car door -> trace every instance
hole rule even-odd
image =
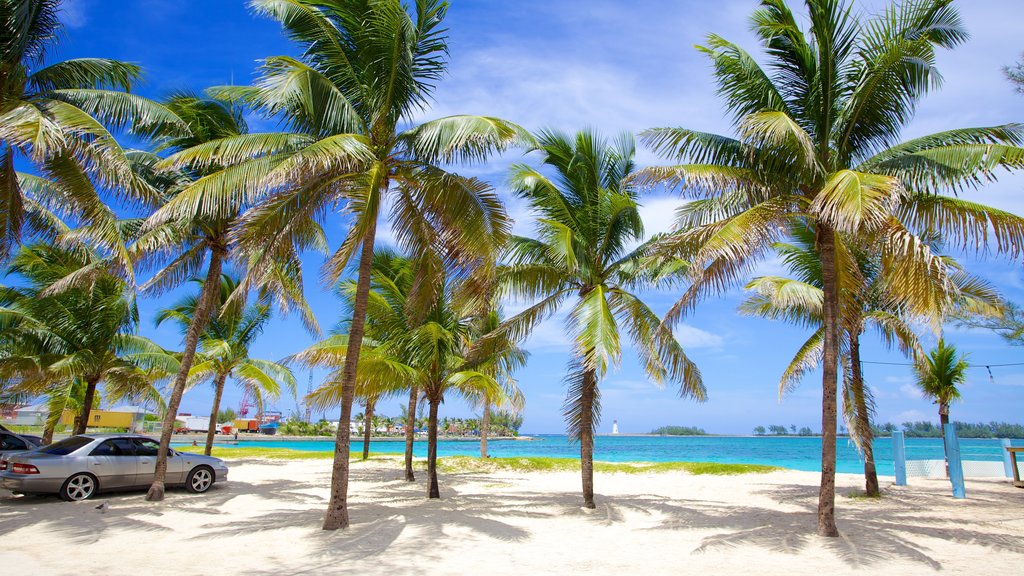
[[[101,443],[89,453],[86,459],[89,472],[96,476],[102,489],[120,488],[133,486],[137,472],[137,466],[135,452],[135,445],[127,438],[110,438]]]
[[[157,441],[147,438],[134,438],[135,448],[138,458],[138,469],[136,481],[136,485],[148,485],[152,483],[155,475],[155,469],[159,445]],[[178,484],[183,482],[182,473],[183,463],[181,457],[171,456],[167,460],[166,484]]]

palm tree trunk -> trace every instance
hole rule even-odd
[[[375,402],[367,401],[364,421],[364,436],[363,445],[362,460],[367,460],[369,455],[370,440],[372,431]]]
[[[100,378],[98,377],[90,377],[86,382],[87,386],[80,416],[77,422],[74,432],[74,435],[85,434],[87,429],[92,405],[94,401],[97,384]]]
[[[418,397],[418,387],[414,384],[411,389],[407,411],[405,429],[405,478],[407,482],[415,482],[415,477],[413,469],[413,453],[416,421],[415,414]]]
[[[818,535],[837,538],[838,530],[834,519],[837,417],[837,391],[839,332],[839,314],[838,291],[835,263],[835,235],[831,228],[819,222],[816,237],[816,243],[821,261],[823,286],[823,318],[824,336],[822,366],[822,439],[821,473],[818,508]]]
[[[210,419],[205,446],[204,453],[207,457],[211,455],[213,442],[215,437],[217,425],[217,417],[227,376],[227,373],[217,374],[215,385],[215,395],[211,411]]]
[[[868,496],[878,496],[880,492],[873,454],[873,438],[868,411],[859,351],[859,332],[855,328],[850,335],[850,352],[853,393],[856,411],[856,425],[864,458],[865,491]]]
[[[481,458],[488,459],[488,437],[490,422],[490,403],[485,400],[484,402],[482,419],[480,427],[480,450]]]
[[[47,423],[44,427],[44,430],[42,440],[42,445],[48,445],[52,443],[55,428],[54,424]]]
[[[333,462],[330,498],[322,527],[325,531],[349,527],[349,520],[347,504],[351,432],[350,427],[355,378],[364,331],[366,312],[370,287],[372,258],[376,227],[375,216],[369,224],[364,236],[358,271],[357,285],[352,318],[349,331],[349,339],[342,379],[342,403]]]
[[[225,247],[215,242],[211,248],[210,261],[205,281],[187,333],[179,370],[174,382],[170,399],[167,404],[161,431],[160,443],[155,470],[154,480],[146,495],[146,501],[162,501],[164,496],[168,452],[176,415],[183,395],[188,375],[194,360],[199,337],[206,327],[212,314],[216,308],[220,291],[223,260],[227,252]]]
[[[596,371],[587,368],[584,373],[583,388],[581,395],[579,434],[581,457],[581,463],[582,485],[584,501],[584,507],[592,509],[596,507],[594,501],[593,460],[593,412],[596,392],[597,378]]]
[[[428,488],[427,495],[428,499],[435,499],[440,498],[436,466],[438,437],[438,411],[440,402],[440,398],[430,398],[428,429]]]
[[[940,433],[942,434],[944,449],[944,456],[945,474],[948,479],[949,476],[949,464],[948,455],[949,449],[946,442],[945,429],[945,425],[949,423],[949,403],[940,400],[939,403],[940,429]]]

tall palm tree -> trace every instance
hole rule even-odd
[[[512,294],[539,301],[506,322],[502,332],[519,341],[535,324],[573,299],[566,326],[575,344],[568,374],[569,394],[565,407],[570,436],[580,442],[584,506],[594,509],[593,484],[593,433],[600,415],[599,384],[611,366],[619,363],[621,352],[621,330],[625,330],[636,347],[639,358],[654,383],[676,382],[682,396],[703,400],[706,393],[699,373],[669,329],[663,327],[657,315],[630,289],[643,284],[648,273],[640,263],[647,254],[647,244],[630,252],[630,245],[643,239],[643,228],[634,191],[622,182],[633,168],[633,139],[625,135],[611,145],[592,132],[584,131],[572,136],[546,131],[536,136],[544,164],[555,176],[526,165],[513,166],[510,179],[512,188],[538,214],[536,238],[512,237],[507,251],[503,279]]]
[[[349,420],[364,329],[366,301],[370,290],[370,265],[380,212],[390,201],[392,220],[403,249],[423,260],[415,301],[420,305],[434,300],[437,282],[429,280],[447,265],[473,266],[488,261],[509,225],[498,197],[488,184],[447,171],[440,165],[466,161],[478,161],[518,140],[522,130],[500,119],[476,116],[455,116],[411,126],[415,116],[428,102],[435,84],[445,73],[448,47],[443,23],[448,4],[440,0],[417,0],[408,8],[399,0],[351,2],[312,0],[255,0],[250,4],[257,12],[278,20],[303,52],[299,58],[281,56],[265,59],[258,79],[252,87],[224,87],[215,94],[243,102],[273,118],[279,118],[293,132],[260,139],[229,139],[177,158],[175,162],[216,163],[258,157],[237,179],[251,195],[269,188],[271,196],[247,213],[236,234],[240,246],[251,259],[247,282],[260,283],[266,277],[269,257],[310,247],[325,249],[320,224],[335,210],[348,214],[349,231],[323,271],[331,283],[338,281],[354,257],[358,256],[357,289],[342,380],[345,391],[342,399],[330,499],[322,528],[331,530],[348,526],[347,496],[348,490]],[[434,251],[440,245],[446,248],[440,255]]]
[[[941,81],[935,66],[936,48],[953,48],[968,36],[951,0],[926,0],[893,4],[879,14],[864,18],[844,0],[806,0],[810,28],[805,30],[784,0],[764,0],[750,20],[764,47],[766,67],[739,46],[713,34],[701,50],[711,59],[720,93],[733,116],[739,139],[680,128],[655,128],[642,133],[643,142],[679,164],[645,170],[636,176],[637,184],[673,184],[698,202],[683,223],[687,229],[662,245],[664,252],[690,260],[690,286],[665,318],[670,325],[706,294],[723,292],[741,283],[753,264],[797,221],[807,220],[815,232],[815,245],[822,272],[823,305],[822,384],[822,469],[818,508],[818,534],[838,536],[834,513],[837,382],[841,327],[840,278],[858,275],[853,261],[843,261],[837,251],[837,233],[875,236],[873,250],[902,305],[915,314],[932,314],[946,298],[940,288],[949,283],[944,266],[919,234],[939,232],[956,242],[959,249],[985,249],[991,242],[999,253],[1018,256],[1024,248],[1024,218],[941,193],[969,190],[993,180],[998,166],[1019,167],[1024,161],[1024,131],[1020,125],[959,129],[899,142],[900,132],[923,96]]]
[[[261,160],[223,159],[196,164],[177,160],[224,142],[261,138],[249,134],[241,110],[230,101],[179,93],[168,98],[165,105],[188,125],[190,132],[186,135],[157,131],[155,153],[136,153],[136,168],[168,200],[147,219],[133,248],[135,256],[143,265],[159,268],[142,288],[152,293],[165,293],[191,277],[201,274],[205,262],[205,280],[186,331],[180,369],[174,380],[162,430],[154,481],[145,498],[155,501],[163,498],[167,454],[176,413],[187,384],[201,336],[215,312],[220,310],[219,294],[224,263],[231,257],[230,230],[240,215],[258,196],[240,189],[234,179],[240,173],[251,171]],[[282,303],[297,302],[307,326],[315,327],[315,322],[304,303],[301,285],[301,267],[294,253],[273,256],[270,277],[262,286]],[[235,297],[243,297],[249,290],[239,290]],[[160,153],[170,153],[169,159],[161,159]]]
[[[291,370],[279,363],[250,357],[249,348],[262,333],[272,314],[270,306],[263,302],[243,307],[229,307],[209,322],[200,337],[198,359],[189,372],[189,385],[194,386],[205,381],[214,383],[214,396],[204,453],[210,455],[214,439],[222,395],[228,378],[232,378],[254,398],[261,412],[266,399],[279,397],[282,383],[294,394],[296,382]],[[191,294],[170,307],[159,311],[156,318],[157,325],[169,320],[177,323],[182,332],[186,332],[192,323],[200,296]],[[238,281],[225,274],[220,281],[218,308],[224,304],[238,287]],[[204,289],[200,281],[200,293]]]
[[[30,245],[22,248],[11,262],[7,272],[19,275],[27,285],[20,287],[3,287],[0,299],[0,385],[3,389],[47,397],[50,410],[44,435],[49,442],[54,428],[65,408],[76,404],[79,408],[74,434],[84,434],[102,381],[116,398],[144,394],[153,384],[151,369],[165,372],[177,369],[177,360],[150,340],[134,334],[139,319],[135,300],[124,281],[110,274],[96,275],[88,287],[70,288],[51,295],[47,291],[54,283],[97,260],[96,256],[84,248],[71,250],[45,245]]]
[[[48,58],[61,37],[60,0],[3,0],[0,4],[0,180],[0,260],[5,260],[13,247],[19,245],[25,223],[31,232],[48,230],[53,211],[79,218],[81,224],[103,222],[108,232],[112,231],[112,213],[92,186],[81,185],[92,177],[114,192],[114,197],[132,204],[155,205],[159,196],[133,172],[130,159],[108,130],[127,128],[140,135],[158,129],[188,132],[182,121],[166,108],[129,92],[141,75],[138,65],[102,58],[83,58],[53,62]],[[27,162],[39,176],[16,171],[16,164],[18,157]]]

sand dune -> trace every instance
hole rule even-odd
[[[909,487],[891,487],[891,478],[882,478],[886,496],[880,500],[851,497],[861,485],[856,475],[839,475],[837,507],[842,538],[825,540],[814,535],[818,474],[791,471],[729,477],[695,476],[679,473],[640,475],[597,475],[597,510],[581,509],[578,475],[565,473],[443,475],[441,501],[426,501],[423,483],[405,484],[397,460],[376,460],[355,464],[351,495],[353,526],[346,531],[324,532],[319,529],[329,483],[329,460],[282,462],[251,460],[232,462],[231,481],[201,496],[174,489],[163,504],[146,503],[141,492],[98,496],[110,504],[105,515],[94,509],[96,502],[68,503],[45,497],[12,498],[9,492],[0,493],[0,565],[7,574],[27,568],[36,574],[407,574],[705,574],[810,575],[866,573],[905,574],[1019,574],[1024,562],[1024,492],[1003,481],[970,481],[967,501],[952,500],[945,480],[917,480]]]

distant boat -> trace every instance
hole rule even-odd
[[[279,425],[279,421],[273,421],[262,424],[258,427],[259,433],[267,435],[275,435],[278,429]]]

